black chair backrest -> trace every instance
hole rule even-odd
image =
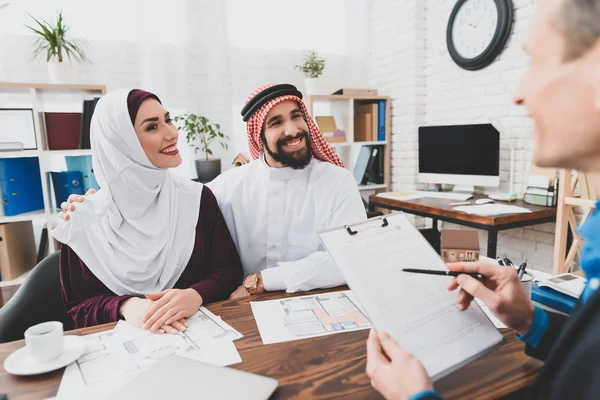
[[[0,343],[23,339],[25,331],[31,326],[48,321],[59,321],[63,323],[65,330],[73,329],[73,321],[64,308],[61,296],[61,287],[59,271],[59,261],[60,251],[48,256],[35,266],[25,281],[10,300],[0,310]]]
[[[433,248],[436,252],[438,254],[440,254],[441,239],[440,238],[440,232],[436,229],[428,228],[430,229],[420,229],[419,231],[425,238]]]

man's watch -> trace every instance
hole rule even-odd
[[[264,287],[262,284],[261,279],[261,275],[257,273],[247,276],[246,278],[243,284],[243,285],[248,292],[252,295],[259,294],[257,293],[262,293],[264,291]]]

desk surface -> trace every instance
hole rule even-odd
[[[367,330],[263,346],[249,303],[249,299],[211,304],[208,308],[242,333],[244,337],[235,342],[243,362],[231,367],[272,377],[279,381],[280,386],[272,398],[276,399],[299,398],[312,398],[377,399],[381,398],[371,387],[365,372]],[[506,342],[488,354],[440,380],[434,386],[448,399],[495,399],[529,385],[537,375],[541,362],[527,357],[523,352],[524,345],[519,342],[509,330],[503,330]],[[56,395],[64,369],[34,377],[18,377],[10,375],[0,366],[0,392],[7,392],[10,400],[39,399]],[[15,350],[23,346],[23,341],[0,344],[0,364]],[[71,334],[88,334],[112,328],[114,323],[72,331]],[[290,296],[279,293],[272,293],[253,297],[253,301]]]
[[[552,219],[556,217],[556,207],[545,207],[527,204],[520,200],[508,203],[504,202],[495,202],[501,204],[513,205],[530,209],[533,213],[515,214],[510,214],[491,216],[480,216],[453,210],[455,206],[451,206],[450,203],[455,203],[459,200],[442,199],[436,198],[422,198],[410,200],[400,200],[381,197],[372,194],[369,198],[369,204],[375,207],[379,207],[417,213],[426,214],[431,217],[439,217],[453,219],[461,221],[496,227],[501,227],[504,225],[512,225],[518,223],[535,223],[540,220],[548,219]],[[476,195],[468,201],[472,202],[477,199],[488,197],[483,195]]]

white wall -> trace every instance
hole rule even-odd
[[[12,0],[10,6],[0,11],[0,79],[18,82],[48,82],[48,74],[44,60],[32,60],[34,38],[24,26],[32,22],[26,13],[52,21],[60,8],[73,37],[85,39],[89,46],[88,55],[93,63],[74,66],[73,83],[106,84],[109,91],[119,88],[137,87],[155,92],[169,109],[201,114],[220,124],[223,132],[230,136],[229,150],[224,150],[217,144],[212,148],[216,156],[222,158],[223,169],[230,169],[233,158],[241,151],[249,156],[244,124],[241,119],[240,111],[247,97],[255,88],[268,83],[292,83],[304,90],[304,77],[295,68],[308,50],[316,50],[327,59],[323,78],[325,93],[344,87],[365,87],[368,83],[369,12],[367,0],[332,0],[324,3],[319,0],[306,0],[301,3],[285,0],[104,0],[100,2],[85,0]],[[179,172],[194,178],[193,156],[188,149],[182,148],[182,154],[189,163],[181,167]],[[38,241],[41,227],[35,226]],[[181,137],[180,148],[185,146]]]
[[[56,10],[61,9],[74,37],[88,40],[92,64],[76,65],[74,83],[89,83],[106,84],[109,91],[120,87],[137,87],[157,92],[167,107],[200,113],[221,124],[223,131],[231,137],[228,152],[215,145],[216,155],[223,158],[223,165],[226,170],[237,153],[242,152],[248,154],[245,127],[241,119],[240,110],[250,92],[263,84],[289,82],[304,90],[303,75],[294,68],[308,50],[317,50],[327,61],[323,78],[325,92],[348,86],[364,86],[368,84],[369,13],[367,0],[332,0],[324,4],[319,0],[307,0],[302,3],[276,0],[229,0],[223,1],[201,0],[106,0],[98,3],[76,0],[14,0],[9,7],[0,11],[0,58],[9,81],[48,82],[45,63],[41,60],[32,60],[33,38],[22,24],[31,24],[27,12],[37,17],[54,20]]]
[[[371,86],[379,89],[382,94],[390,95],[393,99],[392,108],[392,185],[394,190],[408,190],[422,187],[417,182],[417,130],[420,125],[474,123],[496,121],[503,127],[501,134],[501,190],[508,191],[509,149],[511,145],[515,148],[515,190],[522,190],[523,181],[530,164],[533,150],[532,123],[523,109],[512,104],[511,96],[527,66],[528,60],[521,48],[533,13],[534,0],[513,0],[515,11],[515,21],[512,34],[504,51],[494,63],[481,71],[465,71],[455,65],[446,49],[446,24],[455,1],[445,0],[373,0],[371,12]],[[498,254],[505,253],[514,261],[523,262],[527,257],[530,267],[551,271],[554,234],[554,224],[545,224],[536,227],[511,230],[499,235]],[[481,254],[486,254],[487,234],[480,232]],[[444,228],[457,227],[444,224]]]

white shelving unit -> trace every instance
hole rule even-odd
[[[339,155],[347,169],[353,172],[356,159],[360,151],[360,147],[366,145],[383,145],[385,150],[384,161],[384,184],[378,184],[360,185],[358,190],[365,191],[369,190],[380,191],[389,191],[391,182],[391,99],[386,96],[376,96],[370,95],[360,96],[338,95],[315,95],[307,97],[306,101],[309,112],[313,118],[320,116],[333,116],[336,122],[336,126],[345,133],[345,142],[329,143]],[[384,99],[386,103],[385,141],[355,141],[354,124],[355,104],[372,102]]]
[[[13,216],[4,216],[0,217],[0,224],[16,222],[27,221],[31,221],[41,219],[46,219],[46,214],[44,210],[39,210],[20,214]]]
[[[4,151],[0,152],[0,158],[13,158],[32,157],[39,157],[39,156],[41,152],[37,150],[25,150],[21,151]]]
[[[24,282],[27,277],[31,272],[32,271],[28,271],[26,272],[20,276],[12,280],[8,281],[0,281],[0,288],[3,287],[7,287],[11,286],[20,285]]]
[[[49,155],[60,156],[82,156],[91,155],[92,153],[90,149],[80,149],[78,150],[50,150],[45,152]]]
[[[60,157],[71,156],[91,155],[91,150],[62,150],[58,151],[48,150],[43,117],[43,112],[82,112],[83,100],[87,100],[104,95],[106,91],[106,87],[102,85],[90,85],[31,83],[0,82],[0,108],[29,108],[33,109],[37,150],[32,150],[0,152],[0,158],[39,157],[42,190],[44,202],[44,209],[12,216],[0,216],[0,223],[44,220],[48,230],[52,229],[56,222],[56,218],[58,213],[51,187],[49,171],[56,171],[55,167]],[[53,252],[57,249],[54,242],[49,234],[48,247],[49,252]],[[17,278],[14,282],[18,283],[21,278]]]

